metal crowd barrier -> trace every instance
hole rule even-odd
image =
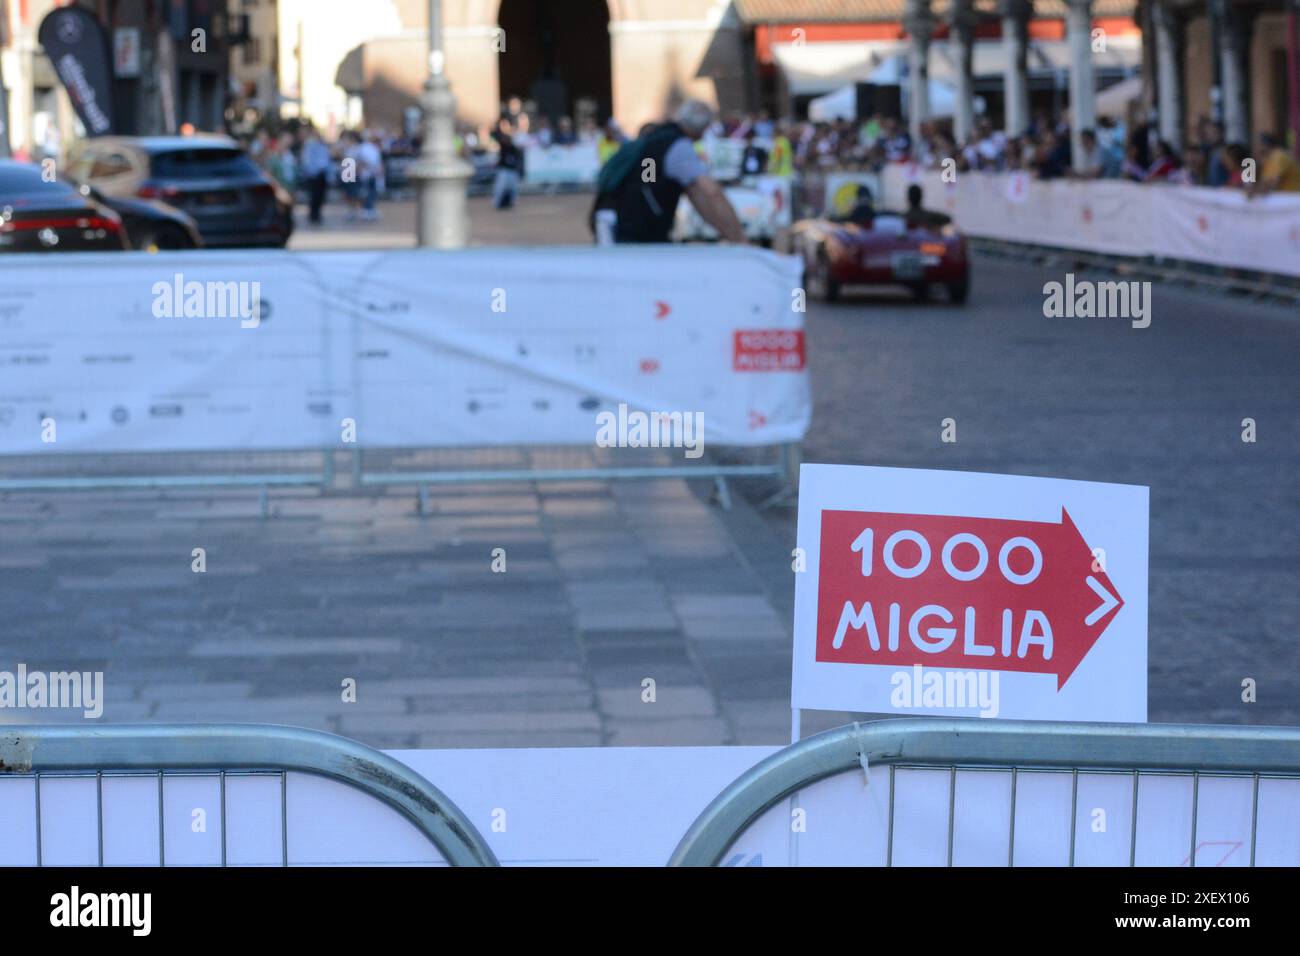
[[[99,864],[103,866],[103,778],[156,776],[159,805],[159,866],[167,864],[162,815],[164,777],[211,775],[220,779],[221,809],[221,865],[227,865],[226,777],[237,774],[278,774],[280,783],[281,865],[288,866],[287,772],[299,772],[347,784],[385,804],[412,823],[452,866],[497,866],[497,860],[483,837],[450,799],[413,770],[385,754],[340,736],[294,727],[249,724],[107,726],[89,730],[60,726],[13,727],[0,733],[0,779],[34,778],[37,866],[42,865],[41,779],[77,777],[96,780]]]
[[[174,491],[219,488],[257,488],[261,517],[269,517],[269,492],[270,488],[301,487],[328,488],[336,476],[333,449],[309,450],[259,451],[219,450],[199,452],[120,452],[96,454],[0,455],[0,494],[31,492],[125,490]]]
[[[1253,779],[1250,866],[1255,866],[1260,778],[1300,779],[1300,728],[1076,723],[919,718],[893,719],[841,727],[802,740],[765,759],[726,788],[693,823],[672,854],[669,866],[717,866],[733,843],[773,805],[815,782],[849,771],[888,767],[890,782],[887,865],[893,865],[895,770],[900,769],[948,770],[950,774],[948,817],[948,865],[952,865],[956,773],[965,770],[1011,771],[1011,820],[1008,844],[1008,865],[1014,865],[1016,780],[1019,772],[1071,772],[1073,779],[1069,865],[1075,865],[1075,832],[1079,775],[1124,773],[1132,776],[1130,866],[1135,865],[1139,787],[1144,776],[1178,774],[1193,778],[1189,866],[1195,866],[1197,843],[1197,800],[1202,777],[1247,777]]]
[[[710,450],[698,464],[681,464],[681,449],[610,449],[587,446],[512,446],[477,448],[348,448],[289,451],[233,451],[0,456],[0,493],[121,490],[183,491],[214,488],[257,489],[261,517],[270,517],[270,488],[334,488],[342,470],[345,484],[348,466],[338,469],[334,455],[339,451],[350,459],[350,488],[412,485],[417,488],[419,514],[428,513],[430,486],[463,483],[531,482],[683,478],[712,480],[720,506],[730,511],[729,478],[761,478],[792,484],[798,472],[798,445],[783,445],[754,449],[729,449],[725,460]]]
[[[799,446],[787,444],[767,449],[774,457],[767,461],[724,460],[713,454],[695,464],[681,464],[681,449],[627,449],[551,446],[508,447],[488,449],[356,449],[353,459],[353,485],[413,485],[417,488],[419,514],[427,513],[430,486],[462,483],[647,480],[672,478],[712,480],[717,501],[727,511],[731,506],[728,478],[770,478],[789,484],[798,473]]]

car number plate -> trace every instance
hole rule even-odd
[[[238,195],[233,191],[216,191],[201,193],[194,197],[194,204],[201,207],[230,206],[238,203]]]
[[[891,268],[894,276],[899,279],[910,280],[916,280],[923,277],[925,265],[924,258],[918,253],[904,252],[906,253],[894,253],[891,257]]]

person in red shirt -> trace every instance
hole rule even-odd
[[[1223,147],[1222,151],[1223,163],[1227,171],[1228,177],[1225,185],[1230,188],[1243,188],[1243,161],[1245,157],[1245,148],[1239,143],[1230,143]]]
[[[1168,142],[1161,140],[1156,144],[1154,160],[1145,177],[1144,182],[1166,181],[1181,165],[1178,156]]]

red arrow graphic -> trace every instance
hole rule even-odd
[[[1062,688],[1124,604],[1104,571],[1093,571],[1094,555],[1064,508],[1060,523],[997,519],[828,510],[822,512],[816,660],[850,664],[909,665],[1053,674]]]
[[[671,311],[671,307],[668,303],[658,299],[655,303],[656,309],[655,319],[662,319],[668,316]]]

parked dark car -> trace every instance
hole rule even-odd
[[[91,186],[111,202],[123,199],[159,200],[182,211],[193,219],[206,247],[258,246],[284,247],[293,230],[293,198],[254,162],[236,142],[224,136],[102,137],[84,141],[74,150],[69,163],[69,178]]]
[[[205,244],[194,218],[170,205],[158,200],[106,196],[87,184],[72,183],[86,195],[117,213],[127,233],[131,249],[149,251],[203,248]]]
[[[129,248],[128,238],[120,218],[114,211],[65,182],[45,180],[40,166],[8,160],[0,160],[0,252],[95,251],[120,251]]]

